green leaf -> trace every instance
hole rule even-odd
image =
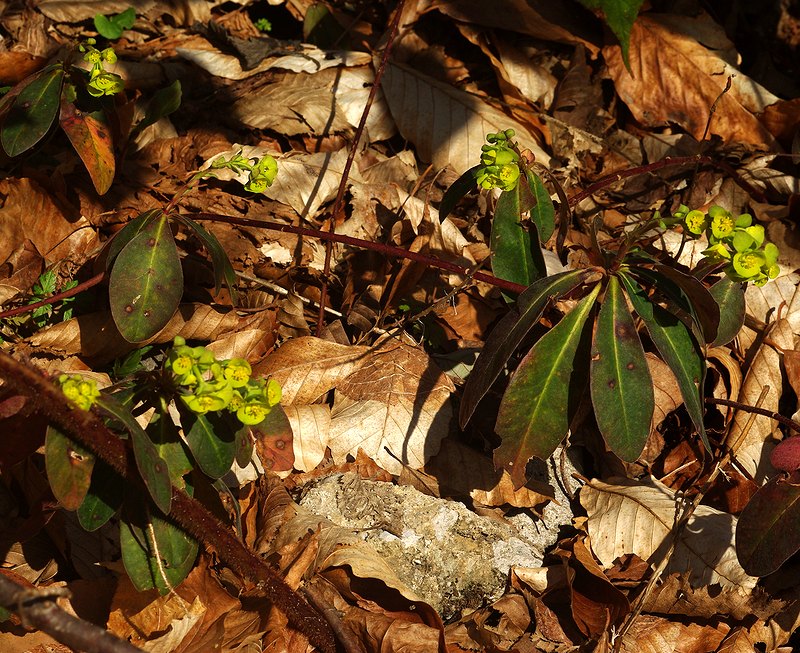
[[[36,145],[46,134],[55,120],[59,107],[59,100],[65,71],[60,63],[49,66],[33,77],[19,93],[12,104],[0,132],[0,141],[5,152],[11,157],[15,157]]]
[[[250,464],[252,458],[254,446],[253,439],[251,435],[251,427],[244,425],[236,431],[234,440],[235,448],[235,460],[238,465],[243,468]]]
[[[106,271],[110,270],[113,263],[123,248],[138,234],[153,221],[163,215],[163,211],[159,209],[152,209],[143,212],[124,226],[111,240],[106,253],[105,260]]]
[[[545,265],[535,224],[528,222],[529,226],[523,225],[521,214],[525,211],[521,195],[524,185],[519,183],[515,189],[502,192],[496,204],[492,225],[490,241],[492,269],[496,277],[527,286],[546,275]]]
[[[629,50],[631,30],[642,4],[644,0],[579,0],[583,5],[592,10],[601,10],[609,27],[620,42],[623,57],[626,67],[630,72],[629,55]]]
[[[227,286],[233,305],[237,303],[236,281],[236,274],[224,249],[215,236],[196,222],[184,216],[175,216],[178,220],[193,230],[203,243],[211,255],[215,282],[215,294],[219,294],[223,280]]]
[[[92,474],[90,487],[85,499],[78,509],[77,514],[79,522],[84,529],[91,532],[101,528],[118,511],[122,504],[123,496],[123,480],[116,472],[101,459],[97,459]]]
[[[496,468],[502,467],[508,470],[516,486],[524,485],[526,464],[533,455],[545,460],[555,449],[567,433],[570,421],[570,408],[576,404],[570,400],[571,383],[578,347],[584,335],[584,328],[600,289],[599,282],[590,294],[582,300],[534,345],[518,366],[501,401],[495,430],[502,440],[500,447],[494,451],[494,463]]]
[[[181,438],[178,429],[168,414],[158,412],[151,420],[146,429],[147,433],[154,445],[155,449],[167,465],[172,484],[180,488],[184,487],[185,483],[182,477],[193,469],[193,465],[189,457],[189,453],[186,445]]]
[[[197,414],[181,408],[182,422],[187,443],[200,469],[208,476],[215,479],[222,477],[230,470],[237,453],[235,432],[226,416],[215,413]]]
[[[710,287],[709,292],[719,306],[720,321],[716,337],[710,346],[722,346],[734,339],[744,325],[746,308],[745,301],[745,284],[732,280],[726,275]]]
[[[131,436],[135,461],[140,474],[156,506],[165,514],[169,514],[171,505],[172,489],[168,466],[147,434],[125,406],[112,397],[105,396],[97,400],[97,404],[102,410],[122,424]]]
[[[780,566],[800,549],[800,471],[796,471],[787,477],[783,475],[776,476],[759,489],[753,496],[739,517],[736,529],[735,544],[739,562],[748,574],[756,576],[766,576],[778,570]]]
[[[489,336],[467,380],[461,403],[459,420],[462,428],[466,425],[480,400],[493,384],[522,340],[537,323],[549,301],[571,291],[587,279],[591,272],[586,270],[572,270],[540,279],[520,294],[516,306],[498,323]]]
[[[85,498],[90,486],[92,471],[95,460],[93,454],[80,446],[54,427],[50,426],[47,430],[45,441],[45,463],[48,479],[54,495],[61,505],[67,510],[77,510]]]
[[[62,99],[59,122],[61,126],[83,163],[88,172],[98,194],[103,195],[109,190],[115,175],[115,159],[113,149],[113,143],[104,113],[100,111],[86,113],[79,110],[73,104]]]
[[[139,122],[131,133],[131,139],[135,138],[142,130],[175,111],[180,107],[182,96],[182,89],[180,80],[175,80],[172,84],[155,92],[146,107],[144,118]]]
[[[654,394],[652,381],[642,346],[618,280],[616,276],[611,276],[597,321],[592,350],[592,359],[590,369],[590,387],[592,401],[598,426],[610,448],[625,461],[633,461],[639,456],[649,435],[654,406]]]
[[[482,165],[477,165],[463,173],[447,190],[444,195],[440,204],[439,211],[439,216],[440,222],[444,221],[454,209],[459,200],[471,191],[477,190],[477,185],[476,180],[477,172],[481,169]]]
[[[109,40],[115,40],[120,38],[124,30],[129,29],[135,24],[135,8],[129,7],[128,9],[116,15],[108,17],[101,14],[96,14],[93,21],[95,28],[100,35]]]
[[[549,192],[540,177],[531,170],[529,168],[526,172],[530,190],[535,201],[534,205],[530,208],[530,219],[537,226],[540,238],[542,243],[546,243],[550,238],[555,228],[555,208]]]
[[[165,595],[180,584],[192,569],[198,552],[198,543],[181,529],[170,522],[148,511],[146,501],[139,495],[132,493],[126,499],[123,518],[120,522],[120,541],[123,563],[134,586],[139,592],[155,588],[161,595]]]
[[[130,342],[141,342],[154,336],[167,324],[177,309],[183,292],[183,274],[177,250],[167,217],[162,214],[141,230],[121,251],[114,262],[109,281],[109,293],[112,317],[122,336]]]
[[[626,274],[619,274],[636,313],[641,317],[661,357],[675,374],[686,408],[706,448],[710,451],[710,447],[704,427],[704,406],[702,389],[705,375],[705,358],[701,355],[697,343],[684,323],[667,310],[649,300],[644,290]]]

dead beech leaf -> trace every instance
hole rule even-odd
[[[455,386],[424,352],[394,340],[387,340],[367,353],[358,369],[337,385],[332,413],[329,445],[335,462],[343,463],[349,453],[354,455],[361,449],[384,469],[394,474],[399,474],[404,464],[420,469],[438,451],[441,441],[449,431],[452,414],[452,408],[448,400]]]
[[[761,287],[749,283],[745,294],[747,313],[762,322],[768,323],[779,316],[788,319],[794,331],[800,334],[800,275],[795,273],[782,275]]]
[[[323,404],[313,404],[311,405],[288,405],[283,407],[286,415],[290,422],[293,434],[294,467],[301,471],[312,471],[324,458],[330,431],[330,408]]]
[[[715,627],[711,625],[686,624],[652,615],[640,615],[622,639],[621,653],[664,653],[668,651],[679,651],[683,653],[706,653],[718,650],[717,647],[729,631],[729,627],[722,624]]]
[[[338,386],[342,380],[363,364],[369,351],[369,347],[341,345],[310,336],[287,340],[279,349],[253,367],[253,374],[259,376],[269,376],[282,385],[282,404],[310,404],[317,400],[328,391]]]
[[[588,514],[587,524],[592,550],[605,568],[610,567],[617,558],[625,554],[633,553],[651,564],[657,564],[666,551],[676,519],[676,499],[673,491],[657,480],[637,481],[618,479],[618,484],[609,484],[594,479],[580,490],[580,499]],[[678,541],[664,573],[687,573],[692,587],[699,587],[717,583],[724,587],[753,589],[758,579],[746,574],[739,563],[734,546],[734,535],[737,519],[732,515],[701,505],[689,520]]]
[[[753,477],[757,484],[761,485],[774,471],[769,462],[770,454],[775,444],[770,441],[778,423],[766,416],[756,415],[749,431],[744,435],[744,428],[752,413],[739,409],[734,415],[727,441],[729,447],[733,447],[737,463]],[[765,410],[778,411],[780,399],[783,393],[783,383],[781,369],[781,356],[775,348],[763,341],[745,376],[743,384],[737,400],[748,405],[755,405],[764,387],[768,385],[770,389],[761,405]],[[781,319],[774,323],[769,332],[769,340],[780,348],[791,350],[794,346],[794,334],[788,319]],[[736,445],[741,435],[744,439]]]
[[[460,174],[478,163],[476,154],[484,143],[486,134],[512,128],[516,131],[516,139],[522,148],[530,149],[538,161],[544,163],[549,162],[549,157],[523,125],[475,96],[438,81],[402,64],[390,62],[387,66],[382,84],[388,106],[402,136],[414,144],[419,158],[432,162],[438,169],[450,165]]]
[[[674,374],[670,368],[663,360],[648,352],[646,356],[649,369],[653,382],[654,389],[655,407],[651,426],[651,430],[665,419],[667,415],[683,403],[680,392],[680,388]]]
[[[731,65],[709,50],[692,37],[677,31],[672,24],[665,23],[658,15],[646,14],[638,18],[632,27],[629,50],[631,73],[627,70],[618,45],[604,47],[603,54],[618,94],[631,110],[636,119],[646,126],[661,126],[671,123],[679,125],[700,141],[703,137],[712,104],[719,98],[710,126],[710,133],[720,135],[726,143],[745,143],[758,147],[770,147],[774,142],[774,138],[743,103],[749,104],[749,98],[740,96],[735,88],[720,97],[729,75],[734,74],[739,78],[745,77]]]

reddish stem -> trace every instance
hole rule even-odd
[[[99,273],[90,279],[72,288],[56,294],[48,298],[35,303],[1,312],[0,313],[0,319],[10,318],[18,315],[30,312],[42,306],[45,306],[74,296],[100,283],[105,276],[105,273]]]

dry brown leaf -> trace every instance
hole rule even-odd
[[[330,408],[326,405],[318,404],[310,405],[288,405],[283,407],[291,426],[293,434],[294,468],[303,471],[310,471],[317,467],[324,457],[330,432]]]
[[[635,621],[624,637],[620,649],[621,653],[662,653],[680,651],[680,653],[706,653],[717,650],[719,644],[731,629],[723,624],[716,627],[709,625],[704,626],[692,623],[686,624],[650,615],[640,615]]]
[[[339,463],[344,462],[348,454],[355,455],[360,448],[384,469],[394,474],[399,474],[404,463],[418,469],[438,452],[441,440],[448,434],[453,410],[448,400],[455,386],[424,352],[394,340],[387,340],[367,353],[358,369],[337,385],[332,413],[330,447],[334,460]]]
[[[591,548],[605,568],[610,567],[617,558],[625,554],[633,553],[652,564],[658,564],[666,551],[668,540],[675,524],[677,503],[674,492],[657,480],[637,481],[617,478],[618,484],[608,484],[595,479],[581,489],[580,499],[588,514],[587,528],[591,539]],[[736,517],[701,504],[694,513],[683,531],[671,556],[665,573],[687,573],[693,588],[718,583],[725,587],[753,589],[758,579],[746,574],[739,563],[734,546]]]
[[[282,385],[282,404],[310,404],[317,400],[330,390],[338,386],[342,380],[364,364],[370,347],[341,345],[310,336],[290,339],[276,351],[254,367],[253,373],[262,376],[270,376]]]
[[[516,139],[522,147],[532,150],[537,160],[542,163],[549,161],[549,157],[523,125],[512,118],[473,95],[440,82],[404,65],[390,62],[387,66],[382,85],[387,103],[402,136],[414,144],[419,157],[425,161],[431,161],[438,169],[450,165],[460,174],[478,163],[476,156],[484,142],[486,134],[512,128],[516,131]]]
[[[735,74],[739,80],[746,77],[692,37],[677,31],[672,21],[665,21],[660,15],[644,14],[637,19],[631,31],[629,55],[631,72],[626,68],[618,45],[604,47],[603,54],[618,94],[631,110],[638,121],[647,126],[661,126],[671,123],[679,125],[700,141],[703,137],[712,106],[719,97],[710,127],[710,133],[720,135],[725,143],[744,143],[761,148],[773,146],[774,138],[744,104],[750,104],[749,96],[739,93],[735,87],[720,98],[729,75]]]
[[[740,409],[734,415],[727,441],[729,447],[733,448],[736,461],[760,486],[774,471],[769,462],[769,456],[775,444],[770,440],[778,424],[769,417],[756,415],[749,431],[744,433],[745,426],[751,417],[751,413]],[[780,353],[772,346],[764,341],[754,357],[745,377],[740,394],[736,399],[744,404],[756,405],[763,388],[769,385],[769,390],[760,407],[767,410],[778,411],[783,389]],[[769,331],[769,341],[778,347],[784,349],[792,349],[794,345],[794,333],[787,318],[776,321]]]

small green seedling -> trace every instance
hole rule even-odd
[[[95,28],[100,35],[109,40],[114,40],[119,39],[124,31],[132,28],[135,22],[136,14],[134,7],[130,7],[119,14],[111,16],[107,16],[100,14],[96,14],[94,18],[94,24]]]

